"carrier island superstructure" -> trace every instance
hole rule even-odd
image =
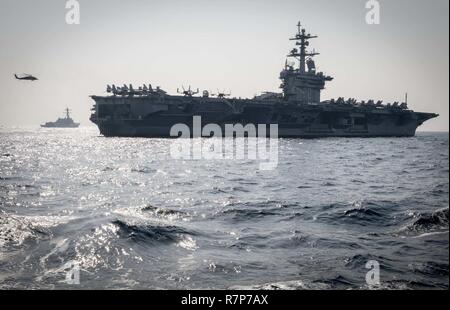
[[[280,74],[282,93],[265,92],[251,99],[231,98],[225,93],[212,94],[206,90],[201,93],[190,89],[177,90],[178,95],[170,95],[159,87],[153,88],[150,84],[134,89],[132,85],[119,87],[107,85],[108,96],[91,96],[95,102],[91,119],[99,128],[101,134],[105,136],[130,137],[171,137],[170,130],[174,124],[184,124],[192,128],[194,116],[200,116],[203,124],[217,124],[223,128],[228,124],[268,124],[278,124],[278,136],[310,138],[323,137],[413,137],[418,127],[428,120],[439,116],[433,113],[414,112],[407,107],[407,99],[403,102],[384,103],[372,100],[362,101],[340,98],[321,102],[321,92],[325,87],[326,82],[333,81],[332,77],[316,71],[314,56],[319,54],[315,51],[308,51],[310,40],[318,37],[308,34],[299,22],[297,34],[289,40],[296,42],[288,57],[293,58],[293,62],[286,62]]]

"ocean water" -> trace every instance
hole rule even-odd
[[[107,138],[99,135],[97,128],[76,129],[0,129],[0,289],[7,289],[242,289],[449,289],[449,133],[420,133],[414,138],[347,139],[335,138],[308,140],[283,138],[279,142],[279,165],[274,171],[262,171],[252,160],[174,160],[168,155],[172,140],[154,139]],[[368,285],[366,263],[373,260],[380,264],[380,283]]]

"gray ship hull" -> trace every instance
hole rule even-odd
[[[311,131],[299,129],[287,128],[282,128],[278,127],[278,137],[283,138],[313,138],[336,137],[367,137],[411,137],[415,136],[416,128],[404,128],[400,130],[393,129],[370,129],[366,131],[354,131],[332,130]],[[109,137],[131,137],[154,138],[177,138],[170,135],[171,127],[163,126],[149,126],[142,124],[117,122],[115,123],[103,124],[99,126],[100,133],[104,136]],[[224,132],[221,137],[225,136]],[[209,137],[207,135],[202,136]]]
[[[73,123],[75,124],[67,125],[53,124],[49,124],[41,125],[42,128],[78,128],[80,124],[78,123]]]
[[[430,113],[420,113],[401,109],[369,107],[358,107],[325,103],[317,104],[287,104],[280,100],[266,101],[233,99],[201,98],[188,98],[181,96],[166,96],[165,99],[148,97],[144,98],[102,97],[92,96],[96,103],[91,119],[99,128],[101,134],[110,137],[140,137],[173,138],[177,136],[171,135],[171,128],[177,124],[185,124],[193,134],[193,116],[201,116],[201,125],[216,124],[222,128],[222,136],[226,135],[225,124],[240,124],[244,126],[248,124],[266,124],[268,134],[269,124],[278,124],[278,137],[287,138],[350,137],[411,137],[415,135],[417,128],[427,120],[438,115]]]

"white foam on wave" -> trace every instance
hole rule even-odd
[[[306,283],[300,280],[295,280],[291,281],[286,281],[270,283],[259,285],[239,286],[235,286],[229,288],[232,290],[317,290],[330,289],[329,285],[322,283]]]
[[[184,236],[176,245],[187,250],[194,251],[198,248],[196,241],[190,236]]]
[[[19,246],[29,239],[39,239],[39,233],[50,234],[49,229],[69,222],[73,218],[68,216],[23,216],[4,213],[0,213],[0,248],[10,245]]]
[[[413,236],[412,238],[424,238],[432,236],[441,235],[447,235],[448,237],[449,232],[448,230],[446,231],[433,232],[425,233],[421,234],[417,236]]]

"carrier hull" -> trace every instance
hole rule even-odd
[[[427,120],[438,116],[432,113],[422,113],[405,110],[397,110],[382,108],[365,108],[324,104],[307,105],[285,104],[281,101],[267,102],[254,102],[254,100],[228,100],[193,98],[186,98],[179,96],[168,96],[165,103],[158,102],[157,98],[136,98],[100,97],[92,96],[96,103],[91,119],[98,127],[102,135],[110,137],[138,137],[171,138],[178,137],[177,132],[170,132],[175,125],[183,124],[188,127],[190,133],[194,133],[193,120],[195,116],[201,117],[201,128],[208,124],[217,124],[221,129],[221,136],[227,136],[226,125],[257,125],[267,125],[266,131],[269,136],[270,124],[278,124],[278,137],[287,138],[351,137],[413,137],[418,127]],[[211,136],[211,134],[203,132],[201,136]]]

